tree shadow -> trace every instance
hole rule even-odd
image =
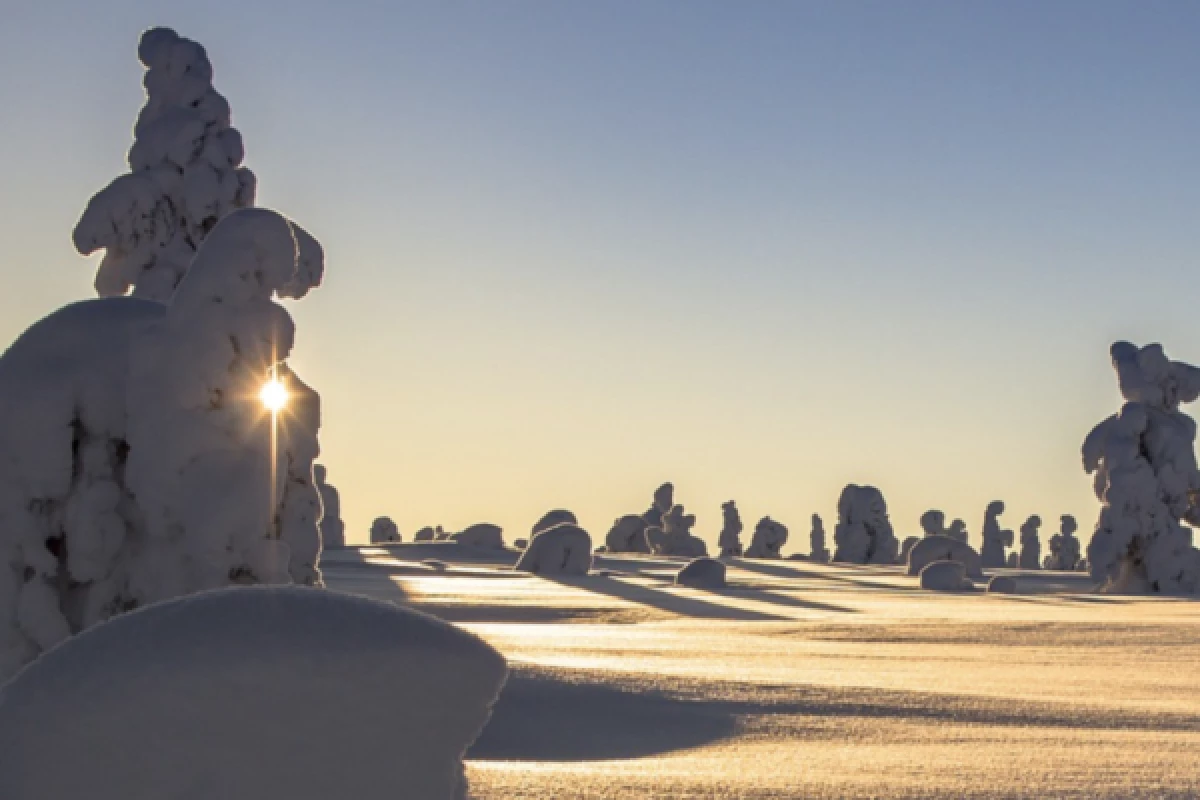
[[[858,609],[794,596],[764,589],[747,587],[730,586],[724,589],[712,591],[715,595],[735,597],[800,609],[841,613],[858,613]]]
[[[677,615],[705,619],[756,621],[788,621],[789,617],[728,606],[691,596],[663,591],[647,586],[628,582],[616,577],[573,577],[554,575],[538,575],[543,579],[556,583],[646,606]]]
[[[320,565],[328,587],[334,590],[398,604],[408,604],[409,596],[391,576],[405,573],[395,565],[370,563],[367,555],[358,548],[347,547],[332,549],[323,553]],[[414,568],[412,574],[420,571]]]

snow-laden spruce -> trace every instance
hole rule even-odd
[[[720,550],[720,556],[725,558],[742,556],[743,548],[740,538],[743,526],[735,501],[731,500],[722,504],[723,524],[718,539],[718,546]]]
[[[982,528],[982,549],[980,554],[983,566],[988,567],[1003,567],[1007,562],[1006,548],[1012,547],[1014,542],[1014,533],[1010,530],[1000,528],[999,515],[1005,512],[1005,504],[998,500],[990,503],[986,508],[985,517]]]
[[[830,559],[831,555],[827,547],[826,534],[821,517],[817,514],[813,514],[811,518],[810,545],[810,560],[820,563],[827,563]]]
[[[1045,560],[1043,565],[1046,570],[1076,571],[1081,560],[1081,547],[1080,540],[1074,534],[1078,527],[1075,518],[1071,515],[1062,515],[1060,523],[1060,532],[1052,536],[1049,543],[1050,554]]]
[[[896,564],[899,545],[888,517],[886,503],[879,489],[869,486],[859,486],[851,484],[845,487],[839,499],[838,508],[839,520],[834,533],[835,546],[834,561],[863,564]]]
[[[531,536],[555,526],[563,523],[578,524],[578,521],[574,513],[565,509],[554,509],[543,515],[533,526],[531,530]]]
[[[939,536],[947,536],[949,532],[946,527],[944,511],[932,509],[925,512],[919,519],[919,523],[926,537]]]
[[[322,511],[321,520],[319,525],[323,549],[345,546],[344,523],[340,517],[340,496],[337,489],[327,482],[327,471],[325,465],[317,464],[313,466],[314,483],[320,497]]]
[[[639,515],[625,515],[616,519],[605,540],[606,553],[650,553],[645,533],[648,526],[644,518]]]
[[[172,597],[232,583],[318,583],[320,502],[311,468],[318,451],[319,397],[285,367],[295,334],[292,319],[274,297],[301,297],[321,280],[322,260],[301,262],[296,228],[276,212],[248,208],[225,217],[209,235],[169,305],[126,296],[73,303],[32,325],[0,358],[0,613],[0,676],[5,676],[57,642],[116,613]],[[291,399],[277,417],[264,409],[258,391],[272,375],[286,383]]]
[[[955,518],[948,527],[946,535],[952,538],[965,543],[968,539],[968,534],[965,522],[961,519]]]
[[[926,566],[937,561],[953,561],[962,565],[967,575],[976,580],[983,580],[984,576],[982,570],[980,555],[964,541],[944,535],[930,535],[916,542],[907,555],[907,571],[910,576],[920,575]]]
[[[642,515],[648,527],[662,527],[662,516],[671,510],[674,506],[674,487],[672,483],[666,482],[658,487],[654,492],[652,506]]]
[[[757,524],[751,538],[751,545],[746,549],[745,557],[760,559],[778,559],[782,557],[782,548],[786,543],[789,533],[787,527],[765,515]]]
[[[726,587],[726,567],[724,563],[716,559],[707,557],[701,557],[693,560],[679,570],[675,577],[675,584],[692,588],[711,589],[717,589]]]
[[[1032,514],[1020,528],[1020,542],[1021,546],[1018,561],[1018,566],[1023,569],[1039,569],[1041,565],[1041,547],[1039,535],[1039,530],[1041,523],[1040,517]]]
[[[1109,590],[1193,593],[1200,591],[1200,552],[1193,545],[1190,525],[1200,524],[1200,477],[1194,449],[1196,422],[1179,410],[1180,404],[1194,402],[1200,394],[1200,368],[1169,360],[1158,343],[1141,348],[1124,341],[1112,345],[1111,357],[1125,405],[1090,431],[1082,446],[1084,470],[1095,473],[1094,491],[1103,505],[1086,555],[1092,577]]]
[[[154,605],[98,625],[41,657],[0,690],[0,798],[7,800],[162,800],[166,798],[328,800],[332,798],[466,798],[462,756],[483,727],[507,674],[504,659],[481,639],[427,615],[392,604],[319,589],[250,587],[218,590]]]
[[[587,575],[592,565],[592,539],[585,530],[574,524],[562,523],[533,535],[515,565],[514,570],[536,574],[553,575]]]
[[[369,536],[371,544],[392,543],[398,543],[403,541],[397,525],[390,517],[384,516],[380,516],[373,521],[369,531]]]
[[[707,556],[707,546],[703,541],[691,533],[691,528],[695,525],[696,519],[694,515],[686,514],[683,505],[675,505],[661,517],[661,527],[651,526],[647,527],[645,535],[650,552],[659,555],[678,556],[692,558]]]

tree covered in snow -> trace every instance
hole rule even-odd
[[[990,503],[987,507],[982,528],[982,549],[980,554],[984,567],[1003,567],[1007,563],[1006,548],[1012,547],[1014,542],[1014,535],[1011,530],[1001,529],[998,518],[1005,510],[1005,504],[998,500]]]
[[[1036,515],[1031,515],[1020,528],[1021,535],[1020,540],[1021,547],[1017,565],[1023,569],[1039,569],[1041,559],[1041,548],[1039,536],[1039,530],[1042,520]]]
[[[935,509],[931,509],[922,514],[919,523],[926,537],[935,536],[947,536],[948,532],[945,525],[945,517],[944,512]]]
[[[949,536],[941,535],[931,535],[917,541],[907,554],[907,573],[913,576],[919,575],[927,565],[937,561],[953,561],[962,565],[967,575],[974,579],[983,580],[983,575],[980,555],[965,542]]]
[[[718,540],[721,557],[736,557],[742,555],[743,547],[740,538],[743,526],[735,501],[731,500],[722,504],[723,524]]]
[[[751,543],[745,553],[746,558],[769,559],[777,559],[782,557],[781,551],[787,540],[789,533],[787,527],[765,515],[757,524],[751,538]]]
[[[384,516],[380,516],[373,520],[369,533],[370,541],[373,544],[388,543],[397,543],[403,541],[397,525],[390,517]]]
[[[675,505],[674,498],[674,485],[667,481],[655,490],[651,507],[642,515],[647,526],[662,527],[662,516],[668,512]]]
[[[831,555],[826,544],[826,534],[821,517],[817,514],[813,514],[811,518],[810,545],[810,559],[815,562],[824,563],[829,562]]]
[[[1051,570],[1072,571],[1076,570],[1081,560],[1081,544],[1079,539],[1074,535],[1078,525],[1073,515],[1062,515],[1060,523],[1060,532],[1052,536],[1049,542],[1050,554],[1044,562],[1044,569]]]
[[[1200,524],[1200,477],[1194,449],[1196,422],[1178,409],[1181,403],[1194,402],[1200,394],[1200,368],[1169,360],[1158,343],[1140,348],[1122,340],[1111,347],[1111,359],[1125,403],[1120,410],[1097,425],[1084,440],[1082,451],[1084,470],[1095,474],[1094,489],[1103,506],[1086,554],[1091,576],[1109,590],[1193,593],[1200,590],[1200,552],[1193,546],[1191,525]]]
[[[295,325],[276,297],[301,297],[321,280],[322,260],[300,258],[304,245],[296,228],[276,212],[251,208],[226,216],[209,234],[168,306],[128,296],[73,303],[34,324],[0,356],[0,603],[0,675],[5,675],[68,636],[119,612],[183,594],[233,583],[318,583],[320,497],[312,481],[320,417],[318,396],[282,363],[292,349]],[[264,410],[259,389],[273,376],[288,386],[288,407],[276,415]]]
[[[686,514],[683,505],[675,505],[661,517],[661,527],[648,526],[645,533],[650,552],[659,555],[680,556],[693,558],[707,556],[707,546],[703,541],[691,533],[691,529],[695,524],[696,519],[694,515]]]
[[[592,563],[592,541],[590,535],[583,529],[571,523],[560,524],[534,534],[514,566],[514,570],[536,574],[587,575]]]
[[[631,552],[636,553],[649,553],[649,548],[645,535],[647,524],[643,516],[631,514],[617,518],[605,539],[606,552],[613,553]]]
[[[320,524],[320,529],[323,548],[345,547],[344,524],[340,517],[340,497],[336,488],[327,482],[327,471],[325,465],[317,464],[313,466],[314,476],[314,482],[320,497],[322,512]]]
[[[503,537],[503,530],[500,526],[490,523],[478,523],[471,525],[459,532],[450,535],[449,539],[463,545],[492,549],[503,549],[505,545]]]
[[[962,519],[955,518],[951,523],[947,531],[946,535],[952,538],[965,543],[968,539],[968,535],[965,523]]]
[[[839,521],[834,532],[835,548],[833,561],[864,564],[894,564],[897,559],[899,544],[894,534],[887,512],[886,503],[881,492],[876,487],[851,485],[844,488],[838,503]]]
[[[579,524],[575,514],[568,510],[562,509],[554,509],[543,515],[533,526],[531,530],[531,535],[535,535],[540,532],[548,529],[562,523]]]

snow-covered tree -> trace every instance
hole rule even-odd
[[[776,559],[781,558],[781,551],[788,538],[789,533],[787,527],[765,515],[757,524],[751,538],[751,543],[745,553],[745,558]]]
[[[1081,559],[1081,547],[1080,540],[1074,535],[1078,525],[1073,515],[1062,515],[1060,523],[1060,532],[1052,536],[1049,542],[1050,555],[1045,559],[1044,568],[1048,570],[1076,571]]]
[[[1042,520],[1036,515],[1031,515],[1020,528],[1021,535],[1020,540],[1021,547],[1018,562],[1018,566],[1023,569],[1038,569],[1041,565],[1041,548],[1039,536],[1039,530]]]
[[[722,504],[723,524],[718,540],[721,558],[742,556],[743,548],[740,538],[743,526],[735,501],[731,500]]]
[[[945,525],[945,517],[944,512],[935,509],[931,509],[922,514],[919,523],[926,537],[935,536],[947,536],[948,532]]]
[[[492,549],[503,549],[505,545],[503,537],[503,530],[500,526],[490,523],[478,523],[471,525],[459,532],[450,535],[449,539],[464,545]]]
[[[647,527],[646,520],[642,516],[630,514],[616,519],[605,540],[606,551],[610,553],[632,552],[637,553],[648,553],[649,549],[645,534]]]
[[[1005,510],[1005,504],[998,500],[990,503],[987,507],[982,528],[982,545],[981,558],[984,567],[1003,567],[1007,563],[1006,548],[1012,547],[1014,542],[1014,535],[1011,530],[1001,529],[998,518]]]
[[[696,519],[694,515],[686,514],[683,506],[677,504],[661,517],[661,528],[652,526],[647,527],[645,535],[650,551],[655,554],[695,558],[707,555],[707,548],[704,541],[693,535],[690,530],[695,524]]]
[[[315,484],[321,500],[322,513],[320,527],[323,548],[345,547],[344,524],[340,517],[340,497],[336,488],[328,483],[326,466],[319,464],[313,466]]]
[[[662,527],[662,516],[674,507],[674,485],[667,481],[655,490],[651,507],[642,515],[647,526]]]
[[[968,535],[965,522],[961,519],[955,518],[951,523],[947,530],[946,535],[960,542],[966,543],[968,539]]]
[[[835,548],[833,561],[864,564],[892,564],[896,562],[899,546],[888,517],[886,503],[881,492],[876,487],[847,485],[840,496],[838,505],[839,521],[834,532]]]
[[[1200,477],[1194,449],[1196,422],[1179,410],[1180,404],[1194,402],[1200,394],[1200,368],[1169,360],[1158,343],[1139,348],[1128,342],[1116,342],[1110,350],[1124,404],[1120,411],[1097,425],[1085,439],[1082,450],[1084,469],[1095,474],[1094,489],[1103,505],[1088,550],[1087,560],[1092,577],[1109,590],[1193,593],[1200,590],[1200,552],[1193,546],[1191,525],[1200,524]]]
[[[369,533],[370,542],[373,544],[392,543],[398,543],[403,541],[397,525],[390,517],[384,516],[380,516],[373,520]]]
[[[533,535],[515,565],[513,570],[538,574],[587,575],[592,563],[592,541],[590,535],[576,524],[562,523]]]
[[[577,518],[571,511],[563,509],[554,509],[543,515],[533,526],[531,530],[531,536],[543,531],[562,523],[578,524]]]
[[[826,534],[821,517],[817,514],[813,514],[811,518],[810,545],[810,559],[815,562],[822,563],[827,563],[830,559],[831,555],[827,547],[826,538]]]

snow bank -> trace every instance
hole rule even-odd
[[[514,570],[538,574],[587,575],[592,563],[592,541],[590,535],[579,526],[568,523],[562,523],[554,527],[540,532],[534,535],[516,563]]]
[[[314,483],[320,497],[322,513],[319,528],[321,534],[322,548],[345,547],[344,524],[340,517],[340,497],[336,488],[327,483],[327,471],[324,465],[317,464],[313,466]]]
[[[826,533],[823,526],[823,521],[819,515],[813,514],[811,519],[810,546],[810,559],[815,562],[822,563],[827,563],[830,559],[831,555],[827,547],[826,540]]]
[[[986,591],[989,593],[999,593],[1012,594],[1016,593],[1016,580],[1009,576],[995,576],[988,582]]]
[[[1075,571],[1081,560],[1081,548],[1080,541],[1074,534],[1078,527],[1075,518],[1071,515],[1062,515],[1060,522],[1060,532],[1052,536],[1049,543],[1050,554],[1044,562],[1044,569],[1051,570]]]
[[[661,517],[661,528],[652,526],[646,528],[645,537],[651,553],[662,555],[692,558],[707,556],[707,547],[705,543],[690,532],[696,521],[695,516],[685,514],[683,505],[675,505]]]
[[[393,520],[386,516],[381,516],[374,520],[370,528],[370,542],[374,544],[387,543],[397,543],[403,541],[397,526]]]
[[[683,586],[706,589],[717,589],[726,587],[726,567],[721,561],[706,557],[701,557],[691,561],[676,573],[675,584]]]
[[[768,516],[764,516],[757,524],[751,538],[751,543],[745,554],[746,558],[775,559],[781,558],[781,551],[788,538],[788,529],[782,524],[772,519]]]
[[[741,556],[743,551],[740,534],[744,528],[734,500],[730,500],[722,504],[723,520],[723,525],[718,538],[718,543],[721,557],[734,557]]]
[[[469,546],[496,549],[504,549],[505,545],[501,527],[490,523],[478,523],[469,526],[460,532],[454,533],[449,536],[450,540]]]
[[[92,800],[155,800],[175,798],[326,800],[330,798],[465,798],[462,754],[482,729],[506,676],[505,659],[479,638],[417,611],[327,590],[259,587],[219,590],[158,604],[99,625],[46,654],[0,690],[0,796],[6,799],[85,798]]]
[[[647,527],[646,521],[642,516],[634,515],[625,515],[615,520],[613,525],[606,537],[606,551],[612,553],[621,553],[625,552],[640,553],[648,553],[649,549],[645,534]]]
[[[122,610],[230,583],[318,583],[320,499],[312,478],[320,418],[319,397],[282,363],[291,351],[295,326],[275,296],[303,296],[322,270],[301,268],[296,229],[278,213],[249,208],[226,216],[209,234],[169,306],[126,296],[73,303],[30,327],[0,358],[0,584],[0,678],[70,633],[78,632]],[[276,417],[264,410],[258,392],[272,373],[289,388],[288,407]]]
[[[939,561],[952,561],[961,564],[967,575],[976,580],[984,579],[980,555],[965,542],[948,536],[934,535],[919,540],[908,553],[907,572],[910,576],[921,574],[927,565]]]
[[[1013,547],[1014,537],[1012,530],[1001,529],[998,518],[1005,510],[1005,504],[998,500],[990,503],[987,507],[982,529],[982,545],[981,558],[984,567],[1003,567],[1007,562],[1006,548]]]
[[[1127,342],[1116,342],[1111,349],[1112,362],[1125,403],[1120,412],[1099,423],[1084,440],[1082,451],[1084,469],[1095,474],[1094,489],[1103,506],[1086,555],[1092,577],[1109,590],[1193,593],[1200,591],[1200,552],[1193,547],[1191,529],[1182,524],[1200,524],[1200,477],[1194,449],[1196,423],[1178,409],[1181,403],[1194,402],[1200,394],[1200,368],[1169,360],[1158,343],[1139,348]]]
[[[841,494],[838,505],[839,521],[834,533],[835,549],[833,561],[864,564],[892,564],[897,562],[898,544],[888,517],[885,499],[876,487],[847,485]]]
[[[577,518],[571,511],[563,509],[556,509],[548,512],[540,518],[538,522],[534,524],[531,530],[531,535],[535,535],[542,531],[563,523],[568,523],[574,525],[578,524]]]
[[[919,584],[922,589],[938,591],[971,591],[975,585],[967,578],[964,565],[955,561],[949,561],[941,560],[930,563],[921,570],[919,576]],[[950,540],[961,544],[958,540]]]
[[[1021,535],[1021,547],[1017,565],[1023,569],[1040,569],[1040,554],[1041,548],[1038,530],[1041,524],[1040,516],[1034,515],[1029,517],[1020,529]]]

